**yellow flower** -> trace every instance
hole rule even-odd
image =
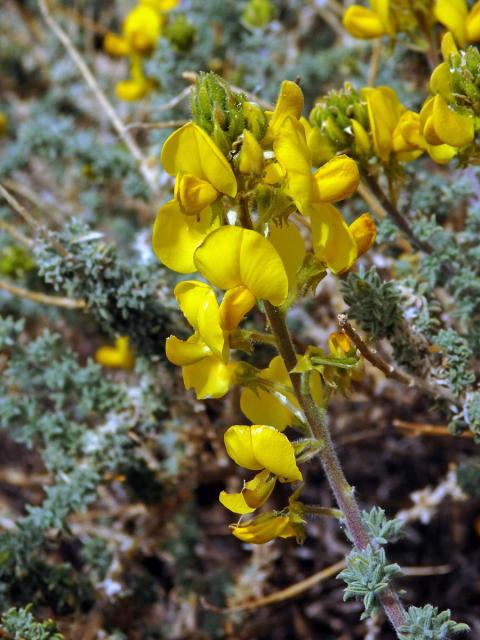
[[[233,535],[243,542],[253,544],[264,544],[276,538],[280,538],[297,537],[297,532],[292,524],[288,515],[280,515],[272,513],[267,513],[256,517],[245,523],[237,524],[230,527]]]
[[[144,78],[134,79],[132,78],[127,80],[119,81],[116,85],[115,91],[118,99],[130,102],[139,100],[146,96],[152,89],[154,85],[150,80]]]
[[[457,150],[452,146],[445,144],[429,144],[422,133],[422,124],[420,114],[410,111],[406,111],[402,115],[393,134],[393,150],[400,160],[416,158],[422,150],[426,151],[434,161],[440,164],[448,163],[456,154]]]
[[[243,130],[243,141],[241,150],[239,155],[238,164],[239,171],[244,174],[250,174],[259,175],[262,173],[264,160],[263,150],[256,138],[246,129]]]
[[[228,292],[219,306],[213,289],[206,284],[198,281],[183,281],[175,287],[174,293],[180,308],[186,319],[195,331],[186,341],[171,335],[166,341],[166,354],[169,361],[181,367],[185,387],[194,389],[198,399],[212,397],[216,398],[225,395],[235,382],[237,362],[229,362],[229,332],[237,327],[245,315],[255,303],[255,299],[246,292],[240,292],[234,289]]]
[[[194,252],[212,230],[216,229],[220,223],[218,219],[214,219],[211,208],[207,207],[195,215],[185,215],[182,211],[179,202],[175,199],[163,205],[158,212],[154,224],[152,242],[153,250],[162,263],[170,269],[180,273],[192,273],[196,271],[194,260]]]
[[[393,134],[396,127],[405,108],[400,102],[394,90],[385,86],[375,88],[369,87],[362,89],[361,93],[367,104],[368,115],[373,145],[375,153],[383,162],[387,162],[393,150]]]
[[[366,39],[376,38],[386,35],[395,36],[395,27],[390,17],[389,8],[389,0],[370,0],[371,9],[358,5],[353,5],[347,9],[343,17],[343,24],[347,31],[353,36],[357,38]]]
[[[431,145],[439,145],[446,144],[458,148],[468,145],[473,141],[475,133],[474,126],[474,118],[469,114],[464,114],[453,110],[442,96],[438,94],[426,101],[423,106],[420,113],[421,131],[426,141]]]
[[[259,386],[253,389],[248,387],[242,389],[240,399],[240,407],[245,416],[254,423],[268,423],[280,431],[284,431],[288,427],[299,423],[300,407],[294,393],[288,373],[281,356],[275,356],[271,361],[268,367],[259,373]],[[322,388],[320,376],[314,370],[310,376],[310,390],[316,403],[320,404],[322,397]],[[276,392],[274,387],[276,382],[282,387]],[[268,384],[263,389],[260,381],[264,381]]]
[[[299,211],[305,215],[309,215],[312,205],[325,202],[333,202],[344,199],[353,193],[357,187],[360,179],[358,168],[355,161],[345,155],[334,157],[312,174],[312,157],[306,139],[304,126],[292,117],[288,117],[283,120],[282,126],[274,141],[274,148],[275,156],[286,177],[286,192],[294,201]]]
[[[217,192],[217,197],[224,194],[234,198],[237,192],[237,184],[232,168],[220,150],[206,132],[194,123],[189,122],[170,135],[163,146],[161,156],[162,163],[166,171],[171,175],[176,176],[180,174],[180,180],[185,180],[185,176],[193,176],[196,180],[196,187],[199,192],[194,198],[188,195],[185,189],[180,186],[176,189],[178,196],[182,194],[189,213],[192,213],[194,199],[198,201],[200,209],[203,202],[208,201],[212,202],[213,193],[212,188]],[[192,177],[187,179],[192,183]]]
[[[148,55],[154,50],[161,32],[162,22],[161,14],[153,8],[147,4],[142,4],[134,8],[127,16],[122,27],[122,37],[112,33],[107,34],[104,41],[104,48],[107,53],[118,56],[123,56],[131,54]]]
[[[133,352],[130,346],[128,337],[123,336],[116,338],[114,346],[103,346],[98,349],[95,354],[95,360],[104,367],[119,368],[129,370],[133,368],[134,362],[134,357]]]
[[[197,249],[194,256],[194,262],[199,272],[213,285],[224,290],[228,290],[240,287],[249,291],[255,298],[267,300],[276,306],[280,306],[286,299],[288,294],[288,277],[282,260],[270,241],[255,231],[233,226],[225,226],[211,232]]]
[[[355,260],[367,250],[373,244],[376,232],[374,223],[369,214],[364,214],[349,227],[345,222],[339,211],[331,204],[316,204],[311,211],[312,243],[314,252],[318,259],[326,263],[329,269],[335,274],[344,272],[350,268]]]
[[[436,19],[446,27],[454,36],[458,44],[463,47],[468,42],[475,42],[480,40],[480,2],[476,2],[469,12],[466,0],[436,0],[434,11]]]
[[[224,437],[227,453],[238,465],[250,470],[259,471],[253,480],[246,484],[241,493],[229,494],[224,491],[220,493],[219,500],[226,507],[236,513],[250,513],[266,502],[272,491],[277,479],[281,482],[293,483],[304,479],[296,463],[294,448],[286,436],[273,427],[265,425],[254,425],[250,426],[234,425],[227,430]]]
[[[289,291],[292,295],[296,290],[296,276],[299,269],[303,263],[306,253],[303,239],[300,233],[294,224],[288,223],[280,225],[271,224],[269,232],[268,239],[274,247],[281,258],[287,274],[289,286]]]

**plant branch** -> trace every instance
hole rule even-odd
[[[111,104],[79,52],[74,45],[68,35],[58,24],[53,18],[48,7],[46,0],[38,0],[39,9],[45,21],[50,29],[62,43],[95,96],[108,117],[112,125],[124,142],[132,155],[136,159],[139,164],[140,170],[145,180],[149,186],[153,194],[158,195],[158,190],[156,172],[149,165],[147,160]]]
[[[0,229],[7,233],[9,235],[15,240],[27,248],[31,249],[33,245],[33,241],[21,232],[13,225],[2,219],[0,219]]]
[[[377,181],[373,176],[364,173],[363,177],[365,184],[376,199],[385,213],[394,220],[397,225],[405,234],[416,248],[428,254],[432,253],[434,250],[431,244],[416,237],[407,219],[400,212],[397,208],[389,199],[383,191]]]
[[[38,303],[72,309],[84,309],[88,306],[84,300],[77,300],[66,297],[52,296],[38,292],[34,292],[24,288],[16,286],[3,279],[0,279],[0,289],[1,289],[18,297],[31,300]]]
[[[363,522],[359,506],[354,495],[354,490],[348,482],[345,476],[335,450],[331,435],[307,387],[303,382],[301,374],[291,372],[297,363],[297,356],[285,320],[280,310],[265,300],[265,311],[272,331],[277,341],[277,347],[289,373],[293,388],[298,401],[303,411],[312,436],[318,439],[323,445],[319,452],[319,458],[339,508],[343,512],[345,521],[354,545],[360,550],[364,549],[371,543]],[[405,612],[396,593],[389,586],[378,596],[384,609],[393,626],[397,630],[401,627],[404,621]]]
[[[416,387],[426,392],[435,397],[441,397],[450,402],[457,402],[456,398],[447,389],[429,384],[427,381],[415,376],[402,372],[384,360],[372,349],[366,344],[348,320],[346,314],[339,314],[337,318],[339,326],[350,339],[360,352],[371,364],[384,373],[387,378],[393,379],[411,387]]]

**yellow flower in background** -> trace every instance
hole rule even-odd
[[[6,131],[7,130],[8,122],[6,114],[1,111],[0,112],[0,135],[3,135]]]
[[[95,354],[95,360],[102,366],[113,368],[119,368],[129,370],[133,368],[135,359],[133,352],[130,346],[128,337],[122,336],[116,338],[114,346],[103,346],[98,349]]]
[[[143,72],[141,56],[132,56],[130,68],[130,78],[126,80],[121,81],[116,84],[116,94],[119,99],[126,101],[135,101],[141,99],[151,91],[155,85],[154,81],[145,77]]]
[[[253,544],[264,544],[276,538],[282,538],[297,537],[298,533],[292,524],[289,516],[272,513],[267,513],[256,517],[245,523],[235,524],[230,527],[233,535],[243,542]]]
[[[211,232],[195,252],[194,261],[199,272],[214,286],[224,290],[230,290],[239,287],[249,291],[254,298],[266,300],[276,306],[280,306],[286,300],[288,293],[288,276],[281,258],[271,242],[263,236],[255,231],[233,226],[226,226]]]
[[[152,7],[146,4],[142,4],[137,6],[129,12],[122,26],[122,35],[119,36],[113,33],[108,33],[104,40],[104,48],[107,53],[117,56],[124,56],[132,54],[148,55],[152,53],[156,46],[158,38],[160,37],[163,19],[160,13]]]
[[[194,260],[194,254],[197,248],[208,235],[212,231],[218,227],[220,223],[218,219],[214,219],[211,208],[207,207],[195,215],[185,215],[176,199],[168,202],[161,207],[157,214],[153,228],[152,245],[154,252],[162,263],[170,269],[180,273],[192,273],[196,271]]]
[[[242,425],[234,425],[227,430],[224,437],[225,444],[228,455],[240,466],[247,469],[260,472],[239,493],[229,494],[224,491],[220,493],[219,500],[226,507],[236,513],[250,513],[266,502],[272,491],[277,479],[284,483],[292,483],[304,480],[296,462],[294,448],[287,437],[271,426],[263,425],[246,426]]]
[[[469,11],[466,0],[436,0],[434,10],[436,19],[446,27],[454,36],[458,44],[462,47],[468,42],[476,42],[480,40],[480,1],[475,3]]]
[[[390,4],[389,0],[370,0],[370,9],[356,4],[349,7],[343,17],[343,24],[346,29],[352,36],[362,39],[368,39],[380,37],[386,35],[395,36],[395,27],[390,16]]]

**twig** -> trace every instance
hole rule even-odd
[[[374,83],[377,76],[381,59],[382,51],[382,42],[380,38],[378,38],[373,40],[371,57],[367,81],[367,86],[372,86]]]
[[[393,379],[406,385],[412,387],[417,387],[430,394],[436,397],[441,397],[450,402],[457,402],[457,399],[446,389],[442,387],[432,385],[420,378],[400,371],[384,360],[372,349],[366,344],[348,320],[346,314],[339,314],[337,318],[339,326],[351,340],[360,352],[371,364],[384,373],[387,378]]]
[[[288,599],[292,598],[309,589],[320,582],[333,576],[345,568],[345,561],[342,560],[316,573],[309,577],[281,590],[264,597],[248,602],[230,607],[217,607],[209,603],[203,598],[201,598],[201,603],[204,608],[212,612],[226,614],[255,609]]]
[[[393,219],[399,228],[403,230],[414,246],[425,253],[431,254],[434,250],[431,244],[416,237],[408,221],[398,210],[385,194],[378,183],[376,179],[372,176],[365,174],[363,178],[366,186],[371,192],[387,215]],[[365,188],[360,192],[365,194]]]
[[[3,279],[0,279],[0,288],[18,297],[28,299],[38,303],[72,309],[83,309],[87,307],[85,300],[77,300],[66,297],[52,296],[37,292],[34,292],[24,288],[18,287],[10,283]]]
[[[470,439],[475,437],[471,431],[465,431],[457,435],[453,434],[446,426],[440,426],[429,424],[408,422],[396,419],[393,423],[394,427],[411,433],[414,436],[422,436],[424,435],[442,437],[457,437]]]
[[[65,215],[72,215],[66,208],[61,211],[57,211],[42,201],[35,192],[25,185],[21,184],[14,180],[5,178],[3,181],[3,185],[8,189],[23,197],[27,200],[48,217],[55,225],[62,226],[65,220]]]
[[[190,96],[192,90],[192,86],[187,86],[176,96],[151,110],[154,113],[167,111],[171,109],[176,106],[186,98]]]
[[[26,236],[15,227],[6,221],[1,219],[0,220],[0,228],[17,241],[21,244],[30,249],[33,245],[33,241]]]
[[[52,17],[47,4],[46,0],[38,0],[38,4],[45,21],[51,30],[62,43],[74,62],[88,85],[91,89],[115,129],[126,145],[133,157],[138,161],[142,175],[154,194],[158,194],[158,190],[156,176],[156,171],[149,167],[148,162],[111,104],[79,52],[75,47],[67,34],[55,21]]]

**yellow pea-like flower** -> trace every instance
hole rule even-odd
[[[297,533],[291,523],[289,516],[279,515],[272,513],[268,513],[254,518],[248,522],[230,526],[233,535],[240,540],[246,543],[255,544],[264,544],[276,538],[281,538],[296,537]]]
[[[230,331],[236,329],[244,317],[256,304],[256,298],[246,287],[240,285],[231,289],[227,290],[221,303],[220,308],[220,319],[221,325],[225,330]]]
[[[288,277],[283,262],[270,241],[255,231],[232,226],[226,226],[218,229],[209,234],[195,252],[194,261],[199,272],[211,283],[220,289],[227,290],[242,286],[249,290],[255,298],[267,300],[276,306],[280,306],[286,299],[288,294]]]
[[[355,150],[357,155],[361,156],[363,155],[367,157],[370,154],[371,146],[370,140],[367,132],[363,126],[356,119],[351,119],[352,133],[353,131]]]
[[[148,94],[151,90],[153,85],[147,78],[140,78],[136,79],[132,78],[127,80],[119,81],[116,85],[115,90],[117,97],[121,100],[129,102],[140,100]]]
[[[159,13],[154,9],[147,5],[138,5],[128,14],[123,25],[122,30],[123,36],[128,43],[129,47],[131,53],[137,53],[143,55],[148,55],[154,50],[161,32],[162,23],[162,19]]]
[[[304,129],[308,148],[310,151],[312,159],[312,164],[317,167],[327,162],[335,155],[335,150],[328,138],[319,127],[313,127],[307,119],[302,116],[299,120]]]
[[[349,230],[353,237],[357,246],[357,257],[359,257],[368,251],[374,243],[376,236],[376,227],[374,221],[369,213],[364,213],[357,218],[353,223],[349,225]]]
[[[285,435],[273,427],[265,425],[234,425],[227,430],[224,436],[225,445],[228,455],[233,459],[235,463],[244,468],[256,471],[265,469],[277,477],[280,482],[294,483],[303,479],[302,475],[295,461],[295,451],[293,446]]]
[[[343,24],[346,29],[352,36],[362,39],[370,39],[388,35],[393,36],[395,33],[394,25],[390,17],[389,6],[389,0],[370,0],[371,9],[358,5],[353,5],[347,9],[343,17]]]
[[[209,183],[220,193],[235,197],[237,192],[237,183],[232,168],[220,150],[206,132],[194,123],[189,122],[170,135],[162,147],[161,161],[166,171],[171,175],[188,174]]]
[[[103,366],[113,368],[119,368],[128,370],[132,369],[135,361],[133,352],[130,346],[128,337],[124,336],[121,336],[116,338],[114,346],[103,346],[98,349],[95,354],[95,360]]]
[[[427,151],[431,158],[439,164],[444,164],[448,162],[456,155],[457,151],[454,147],[444,144],[435,136],[436,144],[429,144],[422,133],[422,120],[420,114],[410,111],[406,111],[402,115],[396,128],[393,134],[393,149],[397,156],[401,160],[414,158],[421,154],[422,150]]]
[[[170,269],[180,273],[192,273],[196,271],[194,256],[195,251],[212,230],[217,228],[220,224],[218,220],[213,218],[211,209],[207,207],[195,215],[184,215],[178,200],[172,200],[162,206],[158,212],[154,224],[152,242],[153,250],[162,263]]]
[[[433,129],[440,140],[444,143],[456,147],[462,147],[471,143],[474,138],[474,118],[469,114],[462,114],[451,109],[445,100],[441,95],[436,95],[433,101],[432,122]]]
[[[475,20],[475,15],[478,11],[478,2],[475,4],[470,13],[474,15],[469,21],[469,13],[466,0],[436,0],[434,8],[434,12],[436,19],[446,27],[453,35],[458,44],[463,47],[467,40],[472,41],[476,39],[467,37],[467,23],[470,23],[470,35],[474,36]]]
[[[128,41],[123,37],[109,31],[105,36],[103,43],[104,51],[113,56],[127,56],[130,52],[130,47]]]
[[[304,260],[306,253],[304,241],[300,233],[295,225],[291,223],[287,223],[282,225],[271,225],[268,237],[269,240],[274,247],[281,258],[287,274],[289,285],[289,293],[296,291],[296,279],[297,273]]]

